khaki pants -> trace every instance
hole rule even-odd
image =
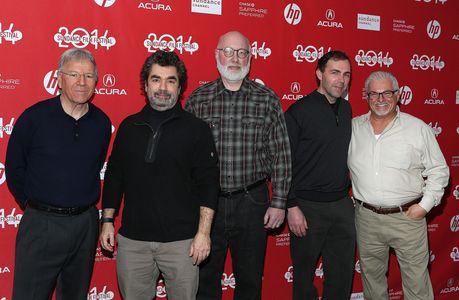
[[[429,300],[434,299],[432,287],[428,272],[429,254],[427,236],[427,228],[425,218],[421,220],[413,220],[407,217],[404,212],[385,215],[375,213],[357,204],[355,218],[357,233],[357,238],[365,300],[388,300],[387,281],[386,275],[388,267],[389,247],[394,249],[400,266],[404,296],[404,300]]]
[[[166,289],[168,300],[195,300],[198,287],[199,267],[192,264],[192,260],[189,255],[191,239],[180,241],[164,243],[139,241],[130,239],[118,234],[117,238],[118,244],[118,251],[116,264],[119,287],[123,298],[127,300],[151,300],[156,294],[157,280],[160,272],[164,278]]]

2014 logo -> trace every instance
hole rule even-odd
[[[100,35],[98,29],[95,29],[90,32],[83,28],[79,27],[71,30],[64,26],[62,26],[54,36],[54,41],[62,48],[67,48],[71,45],[76,48],[86,48],[89,44],[93,45],[96,50],[99,46],[104,47],[108,50],[116,44],[116,38],[114,37],[108,36],[108,30],[105,30],[103,35]]]
[[[259,46],[257,41],[254,41],[251,45],[251,51],[252,57],[256,59],[259,56],[265,59],[265,61],[267,57],[271,55],[271,49],[267,47],[265,47],[266,43],[267,42],[260,43],[261,45]]]
[[[436,70],[440,71],[445,67],[445,63],[441,58],[441,56],[435,57],[437,56],[433,56],[423,55],[413,54],[413,56],[411,60],[410,59],[410,64],[413,70],[426,70],[430,69],[434,71]]]
[[[323,55],[331,50],[331,47],[328,47],[328,51],[325,47],[322,46],[318,48],[312,45],[305,46],[301,45],[297,45],[296,49],[292,52],[293,56],[297,62],[305,62],[312,63],[316,61],[322,57]]]
[[[2,24],[0,21],[0,44],[2,44],[3,40],[10,42],[14,45],[17,41],[21,40],[23,36],[22,32],[18,30],[13,30],[14,23],[10,23],[8,29],[3,30],[2,28]]]
[[[370,50],[366,51],[362,49],[360,49],[355,57],[355,61],[357,62],[358,66],[366,66],[364,65],[371,67],[378,65],[380,67],[384,66],[388,67],[393,64],[394,60],[393,58],[389,56],[389,52],[383,53],[383,51],[375,52],[377,51]]]
[[[150,33],[144,41],[144,47],[147,48],[148,52],[153,53],[157,51],[157,50],[170,51],[178,50],[182,55],[184,51],[191,54],[191,55],[199,49],[199,44],[196,42],[192,42],[192,36],[189,36],[187,40],[183,35],[181,35],[175,38],[169,34],[164,34],[158,37],[156,33]]]

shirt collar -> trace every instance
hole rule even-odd
[[[239,90],[234,92],[241,92],[245,95],[250,93],[250,82],[251,80],[246,76],[243,80],[243,81]],[[227,90],[223,83],[221,77],[217,80],[217,84],[216,93],[218,95],[222,93]]]

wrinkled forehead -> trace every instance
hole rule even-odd
[[[234,49],[249,49],[249,43],[246,37],[240,34],[236,33],[230,33],[221,37],[218,43],[217,47],[220,48],[230,47]]]
[[[379,79],[374,79],[369,82],[369,91],[378,91],[393,90],[393,86],[392,81],[388,78],[377,78]]]

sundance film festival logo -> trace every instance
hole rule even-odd
[[[125,89],[115,88],[116,79],[114,75],[112,74],[105,74],[102,78],[102,82],[104,87],[98,88],[95,89],[95,93],[101,95],[127,95],[127,93]]]
[[[226,289],[230,288],[234,289],[236,285],[236,280],[233,273],[232,273],[229,275],[228,276],[225,272],[224,274],[223,272],[221,281],[222,289],[223,291],[228,290]]]
[[[363,30],[380,31],[380,16],[365,14],[360,14],[360,12],[357,16],[357,28]]]
[[[266,42],[260,43],[260,46],[259,46],[257,41],[254,41],[251,45],[251,51],[252,57],[256,59],[259,56],[265,59],[265,61],[267,57],[271,55],[272,52],[271,49],[265,46]]]
[[[105,300],[109,300],[114,299],[115,294],[114,293],[113,291],[107,291],[107,286],[104,286],[102,290],[99,293],[97,287],[93,287],[89,292],[87,296],[87,300],[98,300],[102,299]]]
[[[401,86],[399,89],[400,100],[399,100],[401,104],[406,105],[407,105],[412,101],[413,95],[411,88],[408,86]]]
[[[439,104],[443,105],[445,104],[443,99],[439,99],[439,93],[438,89],[434,88],[433,88],[430,93],[431,98],[425,99],[424,104],[432,105],[436,105]]]
[[[343,26],[341,22],[339,22],[335,21],[335,11],[332,9],[327,9],[325,13],[325,16],[326,20],[319,20],[317,26],[320,27],[326,27],[341,28],[342,30]]]
[[[5,42],[10,42],[14,45],[17,41],[21,40],[23,36],[21,31],[17,30],[13,30],[14,24],[15,23],[10,23],[8,28],[7,29],[2,27],[2,23],[0,21],[0,44],[2,44],[4,39]]]
[[[328,47],[328,51],[324,46],[322,46],[318,48],[312,45],[304,46],[299,44],[293,52],[293,56],[297,62],[304,62],[313,63],[322,57],[323,55],[331,50],[331,47]]]
[[[450,228],[452,232],[458,232],[459,230],[459,215],[454,215],[456,216],[453,216],[450,222]]]
[[[431,122],[427,124],[431,127],[432,131],[435,135],[437,137],[441,134],[442,130],[442,127],[439,126],[438,122]]]
[[[43,81],[43,85],[46,91],[50,94],[54,96],[58,95],[59,93],[58,80],[58,71],[56,70],[52,70],[54,71],[49,71],[45,76]]]
[[[427,25],[427,35],[432,39],[436,39],[440,36],[441,32],[441,27],[440,23],[436,20],[431,20]]]
[[[10,119],[9,123],[5,123],[7,122],[7,119],[4,120],[1,116],[0,118],[0,138],[2,138],[4,137],[4,133],[7,135],[11,135],[13,129],[13,125],[15,118],[10,118]],[[0,184],[2,183],[0,179]]]
[[[413,54],[413,56],[411,60],[410,59],[410,64],[413,70],[428,70],[430,69],[434,71],[436,70],[440,71],[445,67],[445,63],[441,58],[441,56],[435,57],[437,56],[433,56],[423,55]]]
[[[142,9],[156,11],[162,10],[160,11],[168,11],[172,12],[172,10],[171,6],[167,4],[159,3],[159,0],[150,0],[150,2],[140,2],[138,6],[139,9]]]
[[[147,48],[148,52],[153,53],[157,51],[157,50],[170,51],[178,50],[182,55],[184,51],[185,52],[189,52],[191,55],[199,49],[199,44],[196,42],[192,42],[192,36],[189,36],[187,40],[183,35],[181,35],[175,38],[169,34],[164,34],[159,37],[154,33],[150,33],[147,39],[144,40],[144,47]]]
[[[287,4],[284,10],[284,18],[288,24],[292,25],[296,25],[300,23],[302,16],[302,12],[299,6],[295,3],[291,3]]]
[[[0,210],[0,225],[3,230],[7,225],[17,228],[23,215],[19,213],[18,214],[14,213],[16,212],[16,208],[12,208],[11,212],[8,214],[6,210],[2,207]],[[4,170],[2,173],[4,174]]]
[[[217,15],[221,15],[222,13],[222,0],[192,0],[191,5],[191,11],[194,13],[212,14]]]
[[[117,0],[94,0],[94,2],[98,5],[102,7],[109,7],[113,5],[116,1]]]
[[[355,57],[355,61],[357,62],[358,66],[367,66],[372,67],[377,65],[380,67],[384,67],[382,66],[388,67],[393,64],[394,60],[390,55],[389,57],[389,52],[386,52],[385,54],[381,51],[377,52],[373,50],[370,50],[366,51],[362,49],[360,49]]]
[[[96,50],[99,46],[104,47],[108,50],[116,44],[116,38],[114,37],[108,36],[108,30],[105,30],[103,35],[100,35],[98,29],[95,29],[90,32],[84,28],[78,27],[72,30],[71,30],[64,26],[62,26],[54,36],[54,41],[58,44],[60,48],[67,48],[70,46],[77,48],[86,48],[89,44],[93,45]]]

